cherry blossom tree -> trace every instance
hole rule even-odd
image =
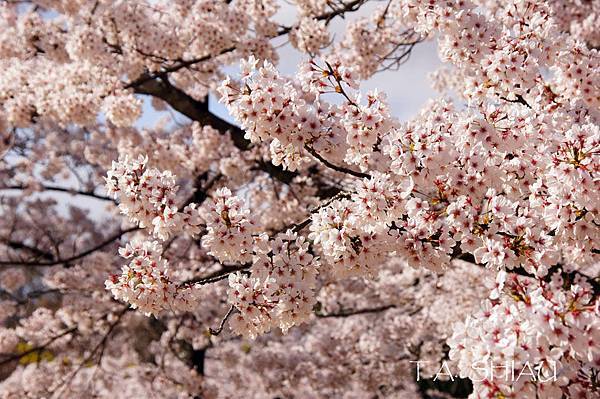
[[[3,0],[0,9],[0,398],[233,398],[598,398],[600,385],[600,0],[171,0]],[[396,89],[364,90],[360,85],[379,73],[400,74],[415,47],[434,41],[443,66],[430,74],[432,86],[440,93],[411,118],[401,120],[389,101]],[[290,75],[277,66],[291,45],[304,59]],[[283,10],[294,18],[282,23]]]

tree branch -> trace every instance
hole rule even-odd
[[[240,271],[244,271],[249,269],[253,265],[249,264],[242,264],[244,265],[227,266],[223,266],[223,268],[212,273],[206,276],[199,278],[195,278],[187,280],[180,284],[180,287],[190,286],[196,284],[203,285],[221,281],[227,278],[231,274]]]
[[[30,354],[41,351],[45,349],[51,344],[57,340],[77,330],[77,328],[73,327],[51,338],[43,344],[25,351],[22,353],[10,356],[4,359],[0,360],[0,366],[22,358]]]
[[[54,260],[47,262],[12,261],[6,260],[0,260],[0,265],[9,266],[21,266],[40,267],[44,267],[64,264],[67,265],[74,261],[81,259],[103,248],[120,238],[125,234],[141,229],[136,226],[120,231],[116,233],[97,245],[77,254],[67,258]]]
[[[68,188],[56,186],[41,185],[42,190],[40,191],[36,190],[36,192],[47,191],[51,191],[67,193],[72,195],[76,195],[85,196],[100,200],[115,202],[111,197],[100,195],[90,191],[86,191]],[[10,186],[0,187],[0,190],[26,190],[30,188],[22,185],[12,185]]]
[[[339,318],[352,316],[356,315],[376,313],[382,312],[397,307],[393,304],[389,304],[391,305],[386,305],[377,307],[360,309],[348,310],[341,310],[340,312],[324,314],[315,311],[316,316],[322,318]]]
[[[224,327],[224,325],[227,320],[233,312],[235,308],[232,304],[228,311],[221,321],[218,328],[216,330],[209,327],[209,331],[211,335],[215,336],[219,335],[222,331]]]
[[[305,147],[308,152],[326,166],[331,169],[342,173],[349,174],[356,177],[363,178],[368,178],[372,177],[369,174],[360,172],[344,167],[336,165],[330,162],[324,158],[319,154],[310,146],[306,145]]]
[[[8,247],[17,250],[24,250],[30,252],[39,258],[45,259],[51,262],[54,258],[54,255],[51,253],[40,249],[35,247],[30,246],[24,243],[11,240],[6,240],[8,241],[3,241]]]
[[[165,79],[159,80],[149,80],[135,88],[136,93],[141,94],[150,95],[161,99],[168,103],[172,108],[193,120],[198,122],[202,125],[208,125],[223,133],[229,132],[233,142],[236,147],[244,152],[252,147],[250,141],[244,137],[245,132],[237,126],[228,122],[209,111],[203,102],[196,100],[180,89],[172,85]],[[298,173],[288,171],[269,162],[259,161],[256,168],[272,176],[283,183],[289,184]]]

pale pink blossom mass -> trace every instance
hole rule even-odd
[[[600,397],[600,0],[141,0],[137,1],[5,0],[0,7],[0,398],[428,398],[551,399]],[[405,88],[392,84],[367,91],[375,76],[400,77],[415,50],[434,42],[443,67],[431,71],[429,84],[438,92],[413,117],[400,119],[394,100]],[[293,52],[303,60],[292,72],[280,66]]]

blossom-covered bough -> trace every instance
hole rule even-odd
[[[80,1],[62,0],[6,1],[1,2],[0,59],[0,398],[161,397],[225,397],[592,398],[600,395],[600,2],[577,0],[427,0],[295,0],[292,5],[274,0]],[[436,41],[443,68],[431,73],[433,85],[441,93],[410,120],[400,121],[388,101],[394,90],[362,91],[360,83],[380,72],[401,69],[414,47],[427,40]],[[290,75],[277,68],[284,40],[302,54],[304,62]],[[231,119],[215,114],[215,100],[225,106]],[[295,15],[291,23],[280,24],[281,12]],[[346,31],[334,33],[344,19]]]

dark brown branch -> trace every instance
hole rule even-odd
[[[396,307],[393,303],[389,305],[386,305],[377,307],[360,309],[348,310],[344,310],[334,313],[323,314],[316,312],[316,316],[322,318],[336,318],[347,317],[356,315],[376,313],[382,312]]]
[[[85,196],[100,200],[114,202],[113,198],[97,194],[93,192],[67,188],[63,187],[54,186],[42,185],[40,191],[51,191],[69,193],[67,194]],[[25,190],[30,187],[18,185],[11,185],[13,186],[0,187],[0,190]]]
[[[87,363],[92,360],[94,356],[98,353],[98,358],[97,363],[99,364],[104,353],[106,344],[110,336],[121,321],[126,312],[130,310],[129,306],[125,306],[117,315],[117,317],[110,325],[107,331],[99,342],[92,350],[85,360],[82,361],[79,367],[73,375],[73,376]]]
[[[14,240],[3,241],[9,248],[17,250],[22,250],[27,251],[39,258],[44,259],[51,261],[54,259],[54,255],[51,253],[40,249],[35,247],[30,246],[21,242],[13,241]]]
[[[11,299],[20,305],[24,305],[30,303],[31,300],[47,295],[57,294],[60,295],[67,295],[70,291],[75,292],[77,291],[75,290],[47,289],[45,290],[41,290],[33,291],[28,293],[22,297],[17,297],[13,295],[10,295]],[[5,291],[0,291],[0,294],[9,294]],[[88,295],[86,293],[81,295]],[[82,289],[81,292],[85,292]]]
[[[273,165],[273,163],[269,161],[265,161],[259,160],[256,164],[255,170],[259,170],[269,175],[275,179],[283,183],[288,184],[292,182],[292,180],[299,174],[296,172],[292,172],[288,170],[284,170],[282,167]]]
[[[244,138],[244,131],[238,127],[220,118],[209,111],[207,102],[195,100],[184,91],[173,86],[168,80],[168,74],[209,60],[217,56],[235,51],[237,47],[233,46],[222,50],[219,54],[213,54],[188,60],[180,60],[173,65],[164,67],[161,71],[153,74],[145,74],[134,80],[125,84],[124,88],[132,88],[136,93],[150,95],[161,99],[168,103],[174,109],[193,120],[203,125],[209,125],[223,133],[229,131],[236,147],[242,150],[250,149],[250,142]],[[334,18],[338,16],[343,17],[345,13],[357,11],[367,0],[353,0],[316,17],[317,20],[324,20],[327,24]],[[261,170],[280,181],[288,185],[297,174],[283,169],[268,162],[258,162],[257,169]],[[276,37],[285,35],[291,31],[293,27],[283,27],[277,33]]]
[[[89,255],[103,248],[117,240],[126,234],[141,229],[138,227],[132,227],[121,231],[120,231],[111,236],[97,245],[77,254],[67,258],[54,260],[49,262],[41,262],[19,261],[0,260],[0,265],[20,266],[41,267],[60,265],[68,265],[72,262],[88,256]]]
[[[310,146],[306,145],[305,147],[310,154],[317,159],[326,166],[331,169],[342,173],[349,174],[356,177],[363,178],[368,178],[372,177],[369,174],[356,171],[351,169],[336,165],[330,162],[324,158],[319,154]]]
[[[218,328],[216,329],[209,328],[209,331],[211,335],[215,336],[219,335],[222,331],[224,327],[224,325],[227,320],[233,312],[235,308],[232,304],[228,311],[221,321]]]
[[[337,193],[332,196],[325,202],[316,207],[310,211],[310,216],[303,221],[291,226],[287,226],[277,231],[276,233],[286,232],[289,229],[296,233],[300,231],[310,224],[312,219],[312,215],[319,211],[321,209],[328,206],[334,201],[341,198],[345,198],[349,197],[349,192],[342,192],[338,191]]]
[[[208,197],[208,191],[222,178],[222,174],[217,174],[203,185],[203,182],[207,180],[208,176],[208,172],[206,172],[196,178],[195,181],[194,191],[192,195],[181,205],[181,209],[185,208],[188,204],[194,203],[198,205],[202,204]]]
[[[205,56],[201,57],[194,58],[189,60],[182,60],[173,65],[168,67],[164,67],[161,71],[153,74],[144,74],[138,78],[124,85],[124,89],[136,88],[153,80],[160,77],[164,77],[171,73],[179,71],[181,69],[192,66],[199,63],[210,60],[216,56],[211,54],[210,54]],[[218,55],[226,54],[236,50],[236,47],[228,47],[230,48],[223,49]]]
[[[253,265],[249,263],[239,265],[227,266],[223,265],[222,269],[200,278],[196,278],[185,281],[179,285],[181,288],[195,284],[203,285],[221,281],[229,277],[230,274],[240,271],[248,273],[248,271]],[[310,224],[313,214],[332,203],[335,199],[343,198],[349,195],[347,192],[338,192],[329,199],[329,200],[316,207],[310,211],[311,216],[303,221],[293,225],[285,227],[274,232],[273,235],[290,230],[298,232]]]
[[[58,259],[45,262],[20,261],[0,260],[0,265],[23,266],[42,267],[58,265],[68,265],[72,262],[85,257],[105,247],[120,238],[127,233],[139,230],[141,228],[136,226],[118,232],[97,245],[85,251],[64,259]],[[219,175],[212,179],[203,187],[200,189],[196,188],[195,192],[182,204],[181,209],[192,202],[196,202],[199,206],[207,197],[207,192],[218,179]],[[204,180],[201,175],[198,179],[197,183],[200,184]]]
[[[51,338],[43,344],[36,347],[30,349],[18,354],[12,355],[4,359],[0,360],[0,366],[22,358],[28,355],[36,352],[40,352],[46,349],[50,345],[57,340],[71,333],[75,332],[78,329],[74,327],[67,330]]]
[[[118,232],[97,245],[87,250],[80,253],[64,259],[58,259],[45,262],[19,261],[0,260],[0,265],[24,266],[41,267],[59,265],[67,265],[74,261],[85,257],[103,248],[120,238],[127,233],[139,230],[141,228],[136,226]],[[201,189],[196,189],[194,193],[185,201],[181,207],[182,208],[194,201],[199,205],[207,198],[207,192],[219,177],[217,176],[211,180]],[[203,178],[199,177],[199,181],[201,182]]]
[[[512,100],[507,98],[507,97],[500,96],[499,98],[505,101],[513,103],[518,103],[526,106],[527,108],[532,109],[531,105],[526,101],[522,95],[518,94],[514,97],[517,99]]]
[[[384,56],[380,58],[381,66],[376,72],[382,72],[392,70],[398,70],[404,63],[408,61],[413,50],[416,45],[424,40],[424,38],[418,38],[411,42],[404,42],[396,44],[390,52]],[[405,49],[399,54],[395,53],[400,49]]]
[[[203,285],[221,281],[227,278],[231,274],[239,271],[243,271],[248,270],[251,266],[251,264],[242,264],[244,265],[227,266],[223,266],[223,268],[208,275],[200,278],[195,278],[188,280],[184,282],[179,286],[183,287],[195,284]]]
[[[135,93],[141,94],[150,95],[161,99],[168,103],[172,108],[191,119],[198,122],[202,125],[208,125],[222,132],[229,131],[236,147],[242,150],[248,149],[250,145],[249,141],[244,138],[244,131],[238,127],[228,122],[209,112],[205,102],[197,100],[190,96],[182,90],[174,86],[165,79],[158,79],[149,81],[135,87]]]
[[[244,137],[245,132],[237,126],[228,122],[209,111],[203,102],[196,100],[180,89],[171,84],[166,80],[162,79],[160,80],[150,80],[135,88],[136,93],[141,94],[150,95],[161,99],[168,103],[172,108],[193,120],[198,122],[202,125],[208,125],[223,133],[229,132],[233,142],[236,147],[243,151],[250,149],[251,145],[250,141]],[[269,162],[258,161],[256,168],[266,173],[280,181],[287,184],[291,182],[293,178],[297,176],[297,173],[288,171]]]

